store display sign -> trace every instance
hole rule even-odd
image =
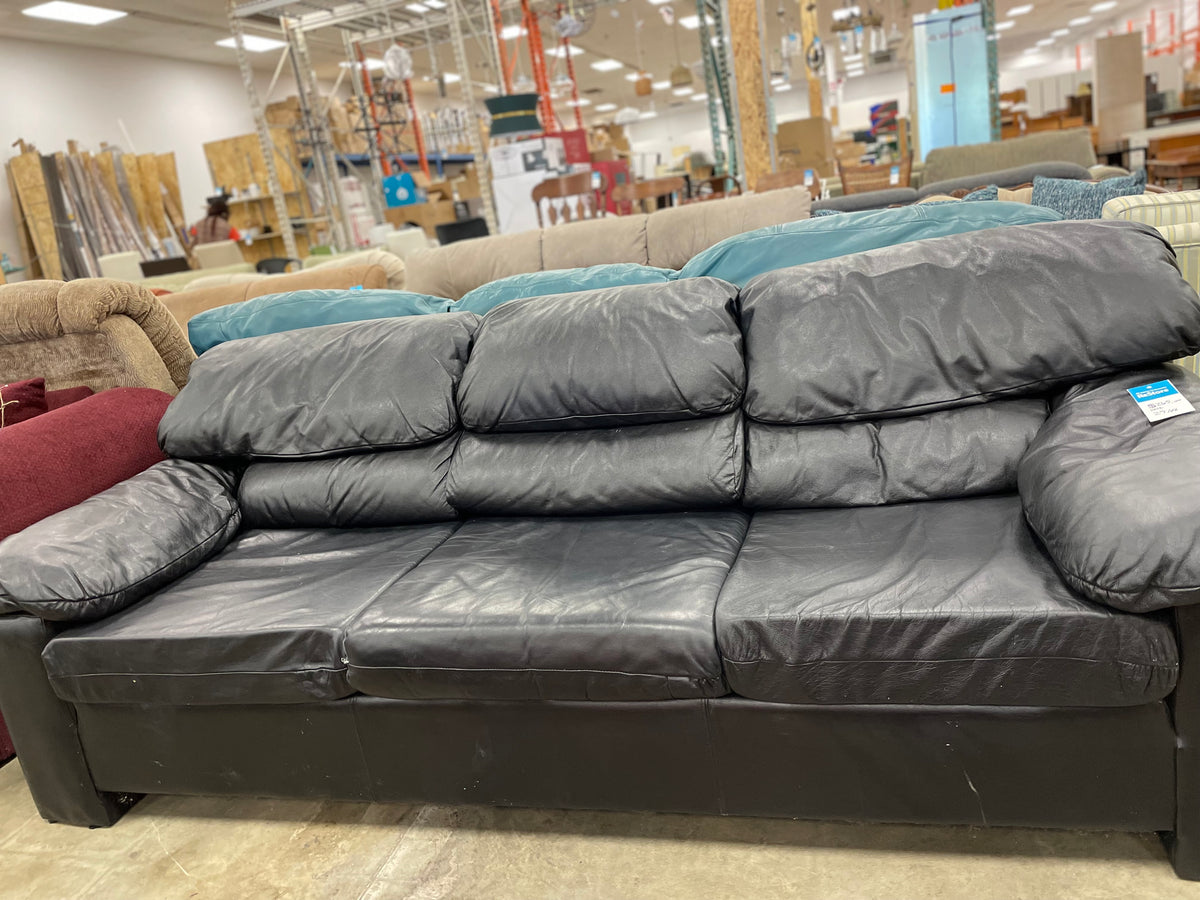
[[[1151,423],[1196,411],[1194,407],[1169,380],[1164,380],[1127,390],[1140,409]]]

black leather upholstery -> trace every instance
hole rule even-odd
[[[1200,470],[1196,456],[1200,443],[1200,413],[1192,413],[1150,424],[1126,389],[1169,379],[1200,410],[1200,378],[1173,365],[1129,373],[1069,390],[1034,442],[1020,468],[1020,490],[1028,520],[1043,541],[1067,582],[1085,595],[1115,608],[1136,612],[1200,603]]]
[[[240,482],[238,499],[248,528],[343,527],[365,527],[448,520],[457,517],[447,498],[447,482],[452,456],[459,438],[457,433],[434,443],[395,451],[345,456],[331,459],[251,463]]]
[[[615,428],[533,433],[479,434],[464,432],[449,471],[449,501],[461,512],[477,515],[566,515],[584,513],[631,513],[695,509],[736,504],[741,495],[744,467],[744,432],[740,412],[716,417]]]
[[[914,414],[1006,396],[1031,395],[1121,368],[1187,356],[1200,347],[1200,308],[1195,291],[1179,274],[1170,245],[1150,226],[1118,221],[1061,222],[1010,227],[914,242],[767,273],[752,280],[740,294],[748,374],[745,411],[755,421],[772,424],[830,422]]]
[[[598,428],[672,421],[727,413],[739,407],[745,383],[740,334],[734,312],[737,287],[714,278],[697,278],[665,284],[628,286],[509,301],[490,312],[479,330],[457,399],[464,427],[472,432],[539,431]]]
[[[279,333],[218,345],[193,363],[188,383],[168,408],[159,426],[159,442],[169,456],[199,459],[232,458],[311,459],[358,451],[379,451],[419,445],[445,437],[458,427],[454,396],[479,318],[467,312],[348,323]]]
[[[1015,491],[1018,464],[1046,416],[1046,403],[1038,398],[956,408],[918,416],[849,423],[794,426],[748,423],[745,504],[755,508],[790,508],[874,505]]]
[[[67,631],[51,641],[45,652],[45,665],[57,695],[72,702],[165,704],[298,703],[341,698],[353,692],[346,679],[345,628],[358,612],[388,589],[455,530],[455,524],[443,524],[385,529],[247,532],[219,556],[137,606],[101,622]]]
[[[1169,695],[1177,678],[1178,656],[1170,624],[1162,617],[1126,615],[1082,599],[1067,589],[1025,525],[1017,496],[867,508],[756,513],[744,545],[716,606],[717,638],[731,690],[752,699],[794,703],[926,703],[1047,706],[1115,706],[1143,704]]]
[[[234,497],[235,477],[219,468],[180,460],[166,460],[70,508],[49,517],[0,542],[0,589],[17,607],[47,620],[86,620],[103,618],[132,604],[183,575],[227,544],[240,528],[241,515]]]
[[[717,696],[726,692],[712,627],[714,605],[745,532],[747,516],[730,510],[722,513],[621,517],[470,520],[393,588],[383,591],[348,628],[347,643],[351,686],[375,697],[418,698],[642,700]]]

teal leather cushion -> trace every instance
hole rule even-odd
[[[613,287],[670,282],[679,276],[677,271],[631,263],[618,263],[581,268],[553,270],[515,275],[483,285],[465,294],[454,307],[454,311],[463,311],[483,315],[496,306],[511,300]]]
[[[379,289],[349,290],[314,290],[265,295],[244,302],[208,309],[191,318],[188,323],[189,340],[198,355],[226,341],[330,324],[450,311],[456,305],[449,299],[402,291]]]
[[[1061,220],[1061,216],[1051,210],[1016,202],[982,201],[971,203],[952,203],[908,206],[894,209],[868,210],[771,226],[731,237],[699,253],[685,264],[679,273],[678,278],[713,276],[740,286],[765,272],[908,242],[1011,225],[1034,224]]]

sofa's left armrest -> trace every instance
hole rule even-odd
[[[1139,612],[1200,603],[1200,411],[1150,423],[1128,392],[1130,388],[1168,379],[1193,405],[1200,409],[1200,378],[1174,365],[1129,372],[1071,388],[1060,400],[1027,451],[1019,467],[1018,483],[1026,518],[1068,583],[1087,597],[1120,610]]]
[[[167,460],[70,508],[42,520],[0,542],[0,594],[19,609],[46,620],[92,620],[104,618],[140,600],[194,568],[227,544],[240,527],[241,515],[236,499],[236,477],[219,467],[180,460]]]

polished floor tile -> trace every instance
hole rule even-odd
[[[1176,880],[1156,835],[854,824],[670,815],[363,804],[294,800],[149,797],[111,829],[93,830],[48,825],[37,817],[17,764],[0,768],[0,898],[134,900],[295,898],[301,900],[659,900],[682,898],[773,900],[777,898],[971,900],[1109,900],[1200,900],[1200,885]]]

